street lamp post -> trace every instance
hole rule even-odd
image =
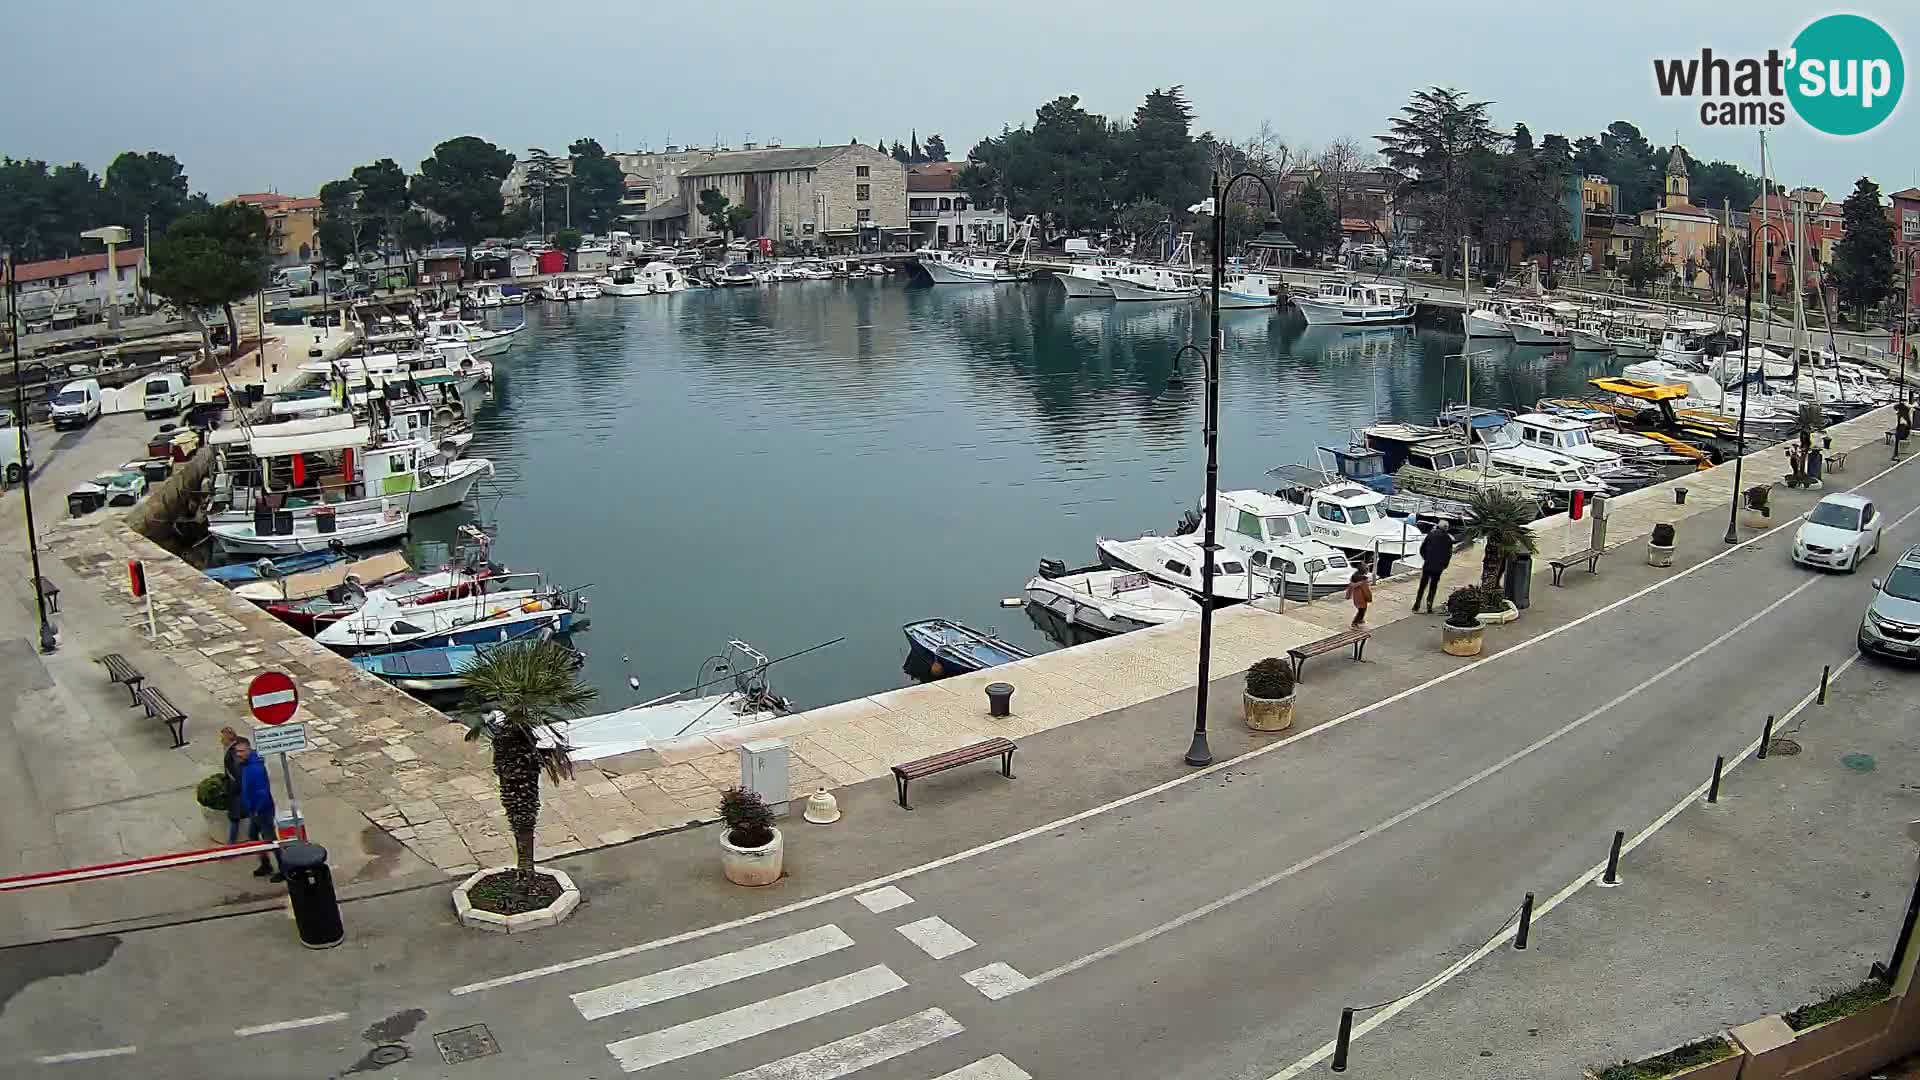
[[[1251,178],[1259,183],[1269,198],[1269,217],[1277,223],[1278,199],[1266,180],[1253,172],[1241,172],[1222,184],[1216,171],[1212,183],[1213,239],[1211,255],[1210,330],[1206,372],[1205,439],[1207,456],[1205,496],[1198,671],[1194,733],[1184,761],[1195,768],[1213,763],[1206,731],[1209,684],[1217,520],[1219,397],[1219,363],[1223,337],[1220,320],[1220,293],[1225,266],[1225,220],[1228,193],[1239,180]]]
[[[1745,448],[1746,421],[1750,379],[1748,369],[1752,349],[1751,330],[1753,295],[1753,276],[1750,266],[1745,276],[1745,292],[1743,324],[1740,410],[1737,427],[1737,441],[1733,490],[1724,542],[1730,545],[1738,543],[1737,518],[1743,495],[1741,485]],[[1762,239],[1769,229],[1780,235],[1784,244],[1785,236],[1778,227],[1769,222],[1760,224]],[[1760,376],[1765,379],[1765,360],[1763,356]],[[1771,328],[1771,310],[1767,317]]]
[[[28,420],[23,380],[20,369],[20,342],[21,330],[17,309],[17,267],[14,253],[7,252],[7,319],[11,341],[13,376],[15,381],[17,450],[21,468],[21,484],[39,629],[40,652],[50,654],[57,650],[57,637],[48,617],[48,606],[41,573],[31,497],[31,474],[27,432]]]
[[[1898,372],[1895,425],[1891,460],[1898,462],[1901,442],[1899,428],[1901,417],[1911,415],[1904,379],[1911,327],[1911,301],[1914,283],[1914,256],[1920,255],[1920,247],[1903,248],[1902,260],[1906,272],[1903,293],[1902,315],[1899,332],[1896,336],[1898,343]]]

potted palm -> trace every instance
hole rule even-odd
[[[783,836],[773,824],[773,814],[758,792],[736,787],[723,793],[720,810],[723,826],[720,838],[723,871],[728,880],[738,885],[758,887],[773,884],[781,877],[783,866]]]
[[[1482,626],[1496,626],[1514,622],[1519,616],[1519,609],[1505,594],[1504,590],[1499,586],[1477,585],[1481,597],[1481,612],[1476,619]]]
[[[1295,683],[1291,662],[1281,658],[1268,657],[1255,663],[1246,674],[1243,702],[1245,722],[1251,730],[1267,732],[1283,731],[1292,725]]]
[[[1484,609],[1484,593],[1479,586],[1467,586],[1453,590],[1446,603],[1448,615],[1442,626],[1443,652],[1455,656],[1475,656],[1482,653],[1484,630],[1478,618]]]
[[[1528,526],[1538,516],[1539,503],[1531,497],[1511,490],[1496,488],[1482,488],[1470,500],[1471,518],[1466,524],[1467,538],[1483,543],[1483,571],[1481,583],[1486,588],[1499,590],[1509,561],[1517,557],[1535,555],[1538,550],[1535,535]]]
[[[1757,484],[1745,490],[1742,495],[1741,524],[1747,528],[1759,530],[1768,528],[1770,524],[1770,484]]]
[[[230,820],[228,813],[231,797],[226,776],[223,772],[207,776],[195,787],[195,797],[207,825],[209,837],[216,844],[227,844],[230,833]]]
[[[516,862],[511,866],[482,869],[455,890],[455,905],[463,924],[510,932],[553,924],[568,916],[579,901],[578,889],[563,871],[535,866],[535,836],[540,809],[541,776],[556,784],[572,775],[573,765],[563,728],[596,698],[597,692],[579,678],[575,654],[552,640],[501,644],[485,650],[462,671],[471,697],[491,707],[468,721],[467,740],[490,742],[500,801],[513,837]]]
[[[1668,567],[1672,566],[1675,537],[1675,527],[1670,523],[1661,522],[1655,525],[1649,540],[1647,550],[1647,564],[1656,567]]]

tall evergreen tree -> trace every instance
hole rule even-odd
[[[1475,155],[1491,153],[1498,140],[1488,117],[1488,102],[1468,100],[1461,90],[1437,86],[1415,92],[1400,114],[1389,122],[1389,134],[1376,136],[1390,165],[1412,181],[1404,185],[1401,196],[1424,222],[1428,235],[1445,246],[1445,257],[1449,268],[1473,221],[1469,176]]]
[[[1844,235],[1835,249],[1832,270],[1840,304],[1852,312],[1856,322],[1864,322],[1869,310],[1894,292],[1893,229],[1881,202],[1879,187],[1868,178],[1862,176],[1842,204]]]
[[[476,136],[462,136],[438,144],[432,157],[423,160],[411,183],[412,200],[444,219],[446,233],[460,242],[470,263],[472,246],[498,227],[504,209],[501,187],[514,164],[514,155]]]
[[[939,133],[931,134],[923,147],[927,162],[944,162],[948,160],[949,153],[943,138]]]
[[[569,145],[572,182],[572,225],[594,234],[603,234],[611,230],[617,219],[619,205],[625,193],[625,177],[617,162],[606,154],[596,139],[582,138]]]

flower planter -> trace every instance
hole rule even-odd
[[[1493,626],[1504,625],[1517,620],[1519,616],[1519,608],[1511,601],[1505,601],[1500,611],[1479,613],[1476,617],[1481,626]]]
[[[225,810],[215,810],[201,806],[201,813],[206,822],[209,836],[213,843],[224,846],[228,841],[230,830],[230,820]]]
[[[1743,507],[1740,512],[1739,517],[1741,526],[1748,529],[1758,531],[1770,528],[1772,524],[1770,514],[1766,511]]]
[[[743,848],[731,843],[731,830],[723,828],[720,834],[723,872],[728,880],[741,886],[758,887],[773,884],[781,878],[783,865],[783,836],[778,828],[772,828],[772,841],[759,848]]]
[[[1484,627],[1477,625],[1466,627],[1456,626],[1450,623],[1443,623],[1441,628],[1443,637],[1442,648],[1445,654],[1464,657],[1480,655],[1483,646]]]
[[[453,901],[458,921],[465,926],[492,932],[513,934],[556,925],[570,916],[580,903],[579,889],[564,871],[538,866],[534,873],[550,878],[561,887],[560,894],[543,908],[515,914],[501,914],[484,910],[473,905],[469,897],[470,890],[478,883],[494,874],[513,869],[507,866],[482,869],[468,877],[453,893]]]
[[[1262,698],[1243,691],[1244,720],[1250,730],[1265,732],[1277,732],[1285,730],[1292,725],[1295,696],[1289,695],[1283,698]]]
[[[1659,545],[1649,542],[1646,555],[1647,565],[1655,567],[1670,567],[1673,561],[1674,545]]]

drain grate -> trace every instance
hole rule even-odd
[[[403,1044],[385,1044],[376,1047],[369,1053],[368,1058],[374,1065],[383,1066],[399,1063],[407,1059],[410,1055],[410,1050]]]
[[[433,1035],[434,1042],[446,1064],[458,1064],[499,1053],[499,1047],[485,1024],[474,1024]]]

